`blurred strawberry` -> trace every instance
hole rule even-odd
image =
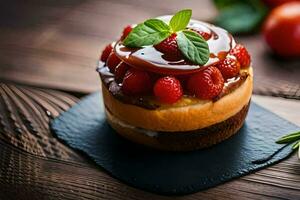
[[[281,5],[285,3],[293,1],[298,1],[296,0],[263,0],[264,3],[269,7],[273,8]]]
[[[263,28],[263,34],[266,42],[275,53],[281,56],[288,57],[295,56],[300,56],[300,2],[290,2],[277,7],[271,12],[266,21]]]

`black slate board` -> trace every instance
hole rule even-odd
[[[232,179],[249,173],[280,161],[291,154],[291,147],[275,144],[275,140],[284,134],[299,130],[298,127],[272,113],[253,103],[251,104],[249,113],[245,124],[238,134],[219,144],[207,149],[190,152],[186,152],[180,153],[159,151],[144,147],[130,142],[117,135],[113,129],[109,126],[105,120],[102,99],[99,92],[87,97],[72,108],[57,118],[52,121],[52,128],[60,139],[64,141],[73,148],[83,151],[99,165],[109,172],[112,176],[132,186],[152,192],[167,195],[180,195],[192,193],[221,184]]]

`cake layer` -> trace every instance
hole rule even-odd
[[[163,107],[152,110],[146,109],[135,105],[123,103],[114,97],[107,89],[103,84],[102,90],[105,106],[116,118],[132,126],[154,131],[161,131],[174,132],[198,130],[221,122],[237,114],[244,106],[248,104],[252,94],[253,80],[253,74],[251,66],[248,71],[249,75],[242,85],[230,93],[215,101],[200,101],[196,104],[171,107]]]
[[[228,138],[236,133],[242,126],[248,111],[249,103],[248,103],[239,111],[233,116],[223,121],[205,128],[192,131],[182,132],[162,132],[152,131],[140,128],[135,127],[124,122],[115,117],[110,111],[106,109],[106,114],[109,124],[122,136],[134,142],[148,146],[158,149],[172,151],[186,151],[204,148],[211,146],[220,142]]]

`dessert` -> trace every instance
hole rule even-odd
[[[235,134],[242,126],[246,117],[252,92],[253,75],[249,53],[243,45],[237,44],[232,36],[225,30],[207,23],[191,19],[192,10],[181,10],[173,16],[164,16],[147,20],[142,23],[125,27],[122,35],[119,40],[106,46],[102,53],[97,71],[100,75],[106,115],[109,124],[122,136],[137,143],[164,150],[177,151],[186,151],[208,147],[224,140]]]

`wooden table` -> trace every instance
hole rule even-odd
[[[184,8],[193,8],[194,12],[193,17],[202,20],[209,20],[217,13],[209,1],[181,1],[177,0],[167,1],[155,0],[151,1],[141,0],[137,1],[121,0],[100,1],[84,0],[46,0],[42,1],[30,0],[25,2],[11,1],[0,1],[0,141],[0,199],[184,199],[300,199],[300,163],[295,155],[280,163],[250,175],[231,181],[227,183],[195,194],[178,197],[169,197],[156,195],[130,187],[111,177],[82,154],[71,149],[56,138],[49,128],[49,121],[71,107],[83,96],[99,89],[99,79],[95,69],[95,64],[101,50],[105,44],[117,38],[125,25],[141,21],[146,18],[164,14],[171,14],[175,11]],[[288,67],[282,68],[286,62],[275,60],[265,54],[266,50],[259,35],[237,38],[248,46],[252,54],[257,77],[261,76],[265,79],[256,79],[255,94],[274,95],[294,98],[299,91],[299,83],[297,78],[300,74],[300,69],[296,68],[298,61],[288,62]],[[252,100],[300,126],[300,101],[286,99],[255,95]],[[270,90],[274,80],[267,81],[263,74],[272,73],[272,77],[280,79],[283,88],[286,82],[291,89],[284,93],[277,92],[279,87]],[[266,87],[260,87],[262,83]]]

